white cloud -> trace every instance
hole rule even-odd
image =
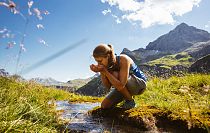
[[[141,2],[137,2],[133,0],[101,0],[102,3],[106,3],[106,2],[111,6],[118,6],[119,9],[123,11],[135,11],[139,9],[140,3]]]
[[[105,10],[103,10],[102,13],[104,15],[108,14],[106,13],[111,13],[111,10],[109,9]]]
[[[205,25],[205,28],[209,28],[209,25]]]
[[[119,24],[121,23],[121,21],[119,17],[113,14],[112,13],[112,17],[115,18],[116,23]]]
[[[115,20],[117,24],[120,24],[121,22],[121,20],[119,18]]]
[[[210,21],[208,21],[206,25],[203,26],[206,28],[210,28]]]
[[[111,6],[115,6],[124,14],[120,17],[123,19],[126,19],[133,23],[134,22],[141,22],[141,26],[142,28],[146,28],[156,24],[171,24],[175,23],[174,16],[181,16],[186,13],[192,11],[193,6],[199,6],[198,4],[202,1],[200,0],[145,0],[140,2],[136,0],[101,0],[102,3],[107,3]]]

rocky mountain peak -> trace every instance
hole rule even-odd
[[[204,42],[210,40],[210,34],[206,31],[199,29],[196,28],[192,26],[190,26],[184,23],[182,23],[179,25],[174,29],[168,33],[159,37],[159,38],[154,41],[149,43],[146,47],[146,49],[151,50],[157,50],[161,51],[170,52],[174,53],[182,51],[188,48],[194,44],[192,43],[200,42]]]
[[[185,23],[183,23],[179,24],[178,26],[176,26],[175,30],[181,29],[185,29],[193,27],[194,28],[193,26],[190,26]]]

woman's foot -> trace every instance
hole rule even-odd
[[[135,103],[134,99],[130,100],[125,100],[124,104],[121,106],[122,108],[126,109],[130,109],[135,107]]]

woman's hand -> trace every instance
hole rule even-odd
[[[90,68],[92,71],[97,73],[98,72],[99,72],[98,66],[93,64],[92,65],[91,63]]]
[[[99,71],[102,72],[104,72],[106,69],[107,68],[102,65],[99,65],[97,66]]]
[[[103,73],[106,69],[103,65],[96,65],[92,64],[91,66],[90,64],[90,68],[93,72],[97,72],[95,73],[99,72]]]

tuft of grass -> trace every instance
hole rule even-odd
[[[152,106],[157,108],[163,111],[170,112],[168,117],[170,117],[170,119],[187,121],[189,128],[192,127],[197,126],[205,128],[210,126],[210,75],[192,74],[182,77],[178,77],[174,76],[166,80],[165,79],[155,78],[151,80],[147,83],[147,89],[142,95],[136,96],[135,95],[135,99],[138,105],[138,108],[140,108],[144,105]]]
[[[64,100],[68,100],[73,102],[77,101],[78,102],[84,102],[89,101],[87,102],[93,101],[91,102],[102,101],[98,98],[81,96],[70,93],[64,91],[51,88],[47,88],[32,82],[18,82],[13,79],[2,77],[0,77],[0,132],[54,132],[58,132],[58,131],[62,125],[62,122],[58,120],[58,115],[53,104],[48,104],[49,101]]]

